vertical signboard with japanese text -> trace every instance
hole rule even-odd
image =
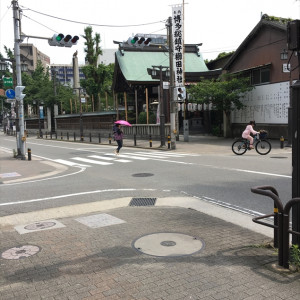
[[[183,45],[184,47],[183,34],[183,12],[182,5],[177,5],[172,7],[172,19],[173,17],[172,24],[173,45],[174,59],[174,74],[175,72],[174,82],[176,87],[184,86],[184,52]]]

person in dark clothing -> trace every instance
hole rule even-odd
[[[123,132],[121,128],[121,125],[119,124],[115,124],[114,129],[114,138],[116,141],[118,145],[117,149],[115,150],[115,154],[118,155],[119,155],[120,149],[122,148],[123,144]]]

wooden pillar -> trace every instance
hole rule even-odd
[[[149,124],[149,112],[148,97],[148,88],[145,88],[146,100],[146,112],[147,120],[147,124]]]
[[[106,111],[108,108],[108,95],[106,91],[105,93],[106,107]]]
[[[119,120],[119,110],[118,105],[119,107],[118,102],[118,93],[116,93],[115,96],[115,102],[117,114],[117,120]]]
[[[137,93],[137,89],[135,89],[135,100],[136,114],[136,124],[138,124],[138,108]]]
[[[77,102],[78,98],[77,96],[74,102],[75,104],[75,113],[77,113]]]
[[[72,115],[72,98],[70,98],[70,112]]]
[[[128,93],[124,92],[124,98],[125,112],[125,120],[127,121],[128,118],[127,113],[127,94]]]

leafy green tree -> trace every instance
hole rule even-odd
[[[97,60],[99,55],[103,53],[100,47],[101,38],[99,33],[95,33],[95,37],[93,37],[93,31],[92,27],[89,26],[84,29],[85,35],[81,36],[86,40],[84,44],[85,44],[86,48],[84,50],[86,53],[86,61],[88,64],[96,67],[97,65]]]
[[[46,70],[40,61],[38,61],[36,69],[32,73],[30,76],[28,73],[22,73],[22,84],[26,87],[24,91],[26,95],[24,102],[25,106],[33,105],[35,100],[43,101],[45,107],[50,107],[53,109],[54,104],[58,104],[59,107],[64,109],[68,114],[70,111],[70,99],[74,98],[71,87],[66,87],[62,85],[58,82],[56,82],[56,92],[57,94],[55,98],[54,91],[54,83],[50,80],[49,69]]]
[[[240,100],[243,95],[251,90],[255,87],[249,85],[249,78],[233,76],[226,74],[221,76],[217,79],[211,80],[203,80],[196,85],[191,87],[189,90],[189,93],[193,99],[199,103],[212,104],[215,109],[219,111],[224,111],[227,121],[230,120],[230,114],[232,110],[238,109],[242,109],[244,105]],[[226,132],[230,130],[229,124],[226,122],[228,125]]]
[[[101,108],[99,104],[101,99],[101,95],[103,96],[105,92],[111,95],[111,89],[113,76],[114,66],[113,64],[107,66],[103,64],[97,65],[98,56],[103,53],[100,47],[101,38],[100,40],[100,34],[96,33],[94,37],[92,27],[86,27],[84,31],[86,33],[82,37],[86,40],[85,43],[86,48],[84,48],[86,55],[85,59],[88,64],[82,68],[84,74],[86,79],[80,81],[81,87],[85,88],[89,96],[94,99],[96,110],[100,110]]]

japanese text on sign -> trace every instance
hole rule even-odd
[[[183,20],[182,7],[181,5],[177,5],[172,7],[173,12],[172,14],[173,20],[172,24],[173,24],[172,30],[173,40],[174,62],[175,80],[175,85],[178,86],[183,86],[184,84],[184,76],[183,55],[184,51],[183,50]]]

